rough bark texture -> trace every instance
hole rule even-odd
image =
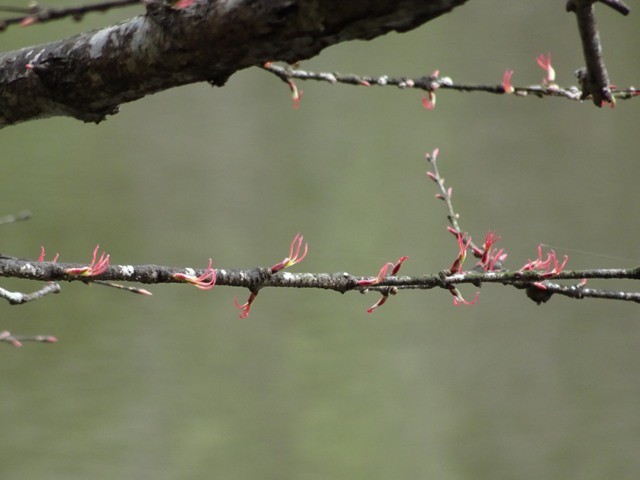
[[[42,45],[0,54],[0,127],[24,121],[60,115],[69,116],[88,122],[98,122],[117,111],[119,105],[165,89],[195,82],[207,81],[220,86],[236,71],[272,60],[292,62],[312,57],[328,46],[354,39],[371,39],[391,31],[407,31],[449,11],[468,0],[202,0],[185,9],[176,10],[157,0],[147,5],[147,13],[121,24]]]

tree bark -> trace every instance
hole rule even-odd
[[[175,9],[158,0],[147,3],[147,13],[117,25],[41,45],[0,54],[0,127],[35,119],[62,115],[96,123],[117,112],[119,104],[132,101],[169,88],[204,81],[220,87],[236,71],[273,60],[293,62],[315,56],[325,47],[353,39],[368,40],[390,32],[411,30],[449,11],[468,0],[202,0],[184,9]]]

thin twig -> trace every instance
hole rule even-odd
[[[599,107],[606,103],[613,104],[615,99],[611,88],[608,74],[602,54],[602,47],[596,22],[593,3],[600,1],[604,4],[625,15],[629,13],[628,7],[622,2],[618,0],[568,0],[566,4],[566,11],[575,12],[586,64],[586,70],[581,69],[576,72],[583,91],[581,99],[585,99],[590,95],[594,104]]]
[[[630,9],[625,3],[620,0],[599,0],[600,2],[613,9],[619,13],[626,16],[630,13]]]
[[[145,289],[124,285],[118,283],[103,281],[93,281],[92,283],[113,288],[130,292],[135,294],[151,296],[154,294]]]
[[[9,13],[26,14],[33,13],[37,12],[38,6],[35,2],[26,7],[10,6],[0,6],[0,11],[3,12]]]
[[[432,175],[428,174],[437,186],[439,191],[439,193],[435,197],[445,202],[447,210],[447,218],[451,226],[457,233],[464,234],[464,230],[462,230],[458,221],[460,216],[454,209],[452,201],[452,188],[446,188],[444,179],[440,174],[437,163],[438,150],[436,150],[432,153],[427,153],[426,158],[432,168]],[[469,246],[474,254],[482,250],[472,241],[470,240]]]
[[[30,211],[24,210],[14,214],[10,214],[0,217],[0,225],[10,223],[27,220],[31,218],[32,215]]]
[[[502,84],[475,85],[455,83],[448,77],[425,76],[416,78],[406,77],[375,76],[324,72],[316,72],[292,68],[288,66],[281,66],[273,63],[269,63],[260,67],[276,76],[287,83],[293,79],[307,81],[317,81],[358,86],[370,86],[385,87],[392,86],[402,89],[416,89],[429,92],[436,90],[453,90],[461,92],[481,92],[500,95],[507,94]],[[582,101],[582,90],[576,86],[560,87],[556,85],[552,88],[541,85],[515,86],[512,94],[519,97],[534,96],[539,98],[550,97],[560,97],[575,101]],[[611,95],[617,99],[627,100],[640,95],[640,90],[632,87],[622,89],[611,86]]]
[[[71,7],[60,8],[50,7],[42,7],[36,4],[25,9],[11,9],[11,7],[0,7],[0,10],[7,11],[12,11],[18,13],[24,13],[24,15],[10,18],[0,19],[0,31],[5,30],[9,25],[19,24],[26,26],[36,23],[42,23],[70,17],[77,21],[81,20],[85,14],[95,12],[103,12],[114,9],[133,5],[140,4],[142,0],[113,0],[95,4]]]
[[[33,293],[27,294],[20,292],[13,292],[0,287],[0,298],[4,298],[12,305],[18,305],[30,302],[41,298],[49,294],[56,294],[60,292],[61,288],[58,283],[48,283],[45,287]]]
[[[54,343],[58,341],[56,337],[48,335],[36,335],[32,336],[22,335],[14,335],[7,331],[2,331],[0,334],[0,342],[8,343],[15,347],[21,347],[23,342],[31,342],[50,343]]]

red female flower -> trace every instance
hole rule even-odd
[[[244,304],[240,305],[236,297],[234,300],[235,307],[242,311],[238,318],[242,319],[248,317],[253,303],[257,296],[257,293],[251,292],[248,300]]]
[[[378,284],[383,281],[387,274],[389,268],[392,268],[391,275],[396,275],[400,269],[402,265],[408,258],[408,256],[400,257],[397,263],[388,262],[383,265],[380,270],[377,276],[373,278],[363,279],[357,282],[357,285],[362,286],[369,286]]]
[[[450,292],[453,296],[453,302],[454,306],[465,305],[469,306],[475,304],[478,300],[479,296],[479,292],[476,292],[474,300],[470,301],[465,300],[460,292],[454,285],[450,285],[448,288]]]
[[[178,273],[171,275],[174,279],[192,284],[197,288],[203,290],[209,290],[215,287],[217,275],[217,269],[212,269],[212,260],[210,257],[209,263],[203,274],[196,277],[195,275],[189,274]]]
[[[555,80],[555,71],[551,64],[551,58],[549,52],[546,57],[543,53],[536,59],[539,66],[546,72],[546,76],[543,80],[543,85],[548,87],[554,84]]]
[[[298,89],[297,86],[294,81],[290,79],[288,82],[287,82],[290,88],[292,96],[294,109],[298,109],[299,107],[300,101],[302,97],[303,91]]]
[[[512,70],[505,70],[505,72],[503,75],[502,83],[502,87],[505,93],[510,94],[514,92],[515,90],[513,86],[511,84],[511,79],[513,75],[514,71]]]
[[[381,297],[376,303],[366,310],[367,313],[371,313],[384,304],[385,304],[388,299],[388,295],[382,295]]]
[[[471,242],[471,238],[469,236],[465,244],[465,234],[460,232],[456,232],[457,239],[459,250],[459,254],[450,268],[451,274],[458,273],[462,273],[462,265],[466,257],[466,253],[469,246]]]
[[[65,272],[68,275],[75,275],[88,277],[93,276],[97,276],[103,273],[108,269],[109,263],[109,256],[106,252],[102,252],[99,259],[97,259],[97,253],[99,249],[99,245],[96,245],[93,254],[92,260],[90,264],[86,266],[66,269]]]
[[[482,250],[478,251],[473,251],[478,255],[480,255],[481,259],[479,263],[483,267],[485,271],[494,271],[498,265],[506,259],[507,255],[504,253],[504,249],[497,250],[491,246],[502,238],[494,232],[488,231],[487,235],[486,235]]]
[[[173,8],[176,9],[182,9],[186,8],[196,2],[194,1],[196,0],[179,0],[174,3]]]
[[[300,255],[300,252],[304,236],[297,232],[290,246],[289,255],[280,262],[276,264],[271,267],[271,272],[274,274],[283,269],[294,265],[301,262],[306,256],[308,251],[308,243],[305,243],[304,248],[302,255]]]
[[[46,255],[45,250],[43,246],[41,246],[41,250],[40,255],[38,259],[39,262],[43,262],[45,261],[45,257]],[[53,260],[52,259],[52,263],[56,263],[59,257],[59,253],[56,253]]]
[[[543,254],[541,243],[538,247],[538,258],[534,260],[530,260],[522,267],[518,270],[521,272],[533,270],[544,272],[544,277],[546,278],[554,276],[560,273],[564,268],[568,260],[568,256],[565,255],[563,261],[560,263],[557,258],[555,251],[551,250],[543,260]]]

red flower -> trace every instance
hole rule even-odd
[[[554,84],[555,80],[555,71],[551,64],[551,58],[549,52],[546,57],[543,53],[536,59],[539,66],[546,72],[546,76],[543,80],[543,85],[550,86]]]
[[[499,262],[503,262],[507,256],[504,252],[504,249],[497,250],[491,247],[495,243],[502,238],[494,232],[488,231],[481,251],[475,252],[476,254],[481,256],[480,265],[482,265],[485,271],[493,271],[498,263]]]
[[[434,92],[432,91],[428,91],[427,95],[429,96],[425,97],[422,97],[422,104],[425,109],[430,110],[434,110],[436,103],[436,96]]]
[[[471,237],[469,237],[465,244],[465,235],[459,232],[456,232],[457,239],[459,250],[459,254],[450,268],[451,273],[462,273],[462,265],[466,257],[466,253],[469,246],[471,242]]]
[[[426,152],[425,157],[430,163],[436,160],[439,153],[439,148],[435,148],[431,153],[427,153]]]
[[[79,267],[66,269],[65,272],[68,275],[91,276],[97,276],[103,273],[108,269],[109,263],[109,256],[106,252],[102,252],[99,259],[97,259],[97,253],[99,249],[99,245],[96,245],[93,254],[92,260],[90,264],[84,267]]]
[[[44,262],[45,256],[46,256],[44,247],[42,245],[41,247],[41,251],[40,255],[38,259],[39,262]],[[56,263],[59,257],[59,253],[56,253],[53,260],[52,259],[52,263]]]
[[[454,285],[450,285],[448,288],[450,292],[453,296],[453,302],[454,306],[458,306],[463,304],[468,306],[475,304],[478,300],[479,296],[479,292],[476,292],[475,297],[473,301],[469,301],[465,300],[460,292]]]
[[[538,258],[534,260],[530,260],[522,267],[517,271],[521,272],[535,270],[543,273],[542,277],[547,278],[558,275],[564,268],[568,260],[568,256],[565,255],[563,261],[560,263],[557,258],[555,251],[551,250],[543,260],[543,256],[542,245],[538,245]]]
[[[388,297],[388,295],[382,295],[380,299],[365,312],[370,313],[371,313],[381,306],[387,301]]]
[[[363,279],[357,282],[357,285],[362,286],[369,286],[378,284],[384,280],[390,267],[392,277],[398,273],[402,265],[408,258],[408,256],[401,256],[395,264],[391,262],[385,263],[381,268],[376,278]],[[373,305],[367,309],[367,313],[371,313],[388,301],[389,292],[382,294],[381,298]],[[390,291],[391,294],[397,294],[397,287],[392,287]]]
[[[298,109],[299,107],[300,101],[302,97],[303,91],[298,89],[294,81],[290,79],[288,82],[287,82],[291,90],[293,102],[294,109]]]
[[[29,17],[25,17],[20,23],[21,26],[26,27],[34,24],[38,22],[38,20],[37,18],[32,16],[27,16]]]
[[[2,331],[4,332],[0,332],[0,341],[2,341],[10,343],[15,347],[21,347],[22,345],[23,344],[8,331]]]
[[[203,274],[197,277],[194,275],[178,273],[172,275],[174,279],[182,281],[189,283],[202,290],[208,290],[213,289],[216,283],[217,273],[217,269],[212,269],[212,260],[210,257],[209,263]]]
[[[514,92],[515,90],[513,86],[511,84],[511,79],[513,75],[514,71],[512,70],[505,70],[505,72],[503,75],[502,83],[502,87],[505,93],[510,94]]]
[[[194,1],[196,0],[178,0],[173,6],[174,9],[182,9],[186,8],[196,2]]]
[[[398,262],[394,264],[390,262],[385,263],[381,268],[376,278],[363,279],[357,282],[357,285],[362,286],[368,286],[375,285],[383,281],[387,274],[389,268],[391,267],[392,269],[391,275],[396,275],[400,269],[402,265],[408,258],[408,256],[404,256],[399,258]]]
[[[236,297],[234,300],[235,307],[242,311],[239,317],[242,319],[248,317],[253,303],[257,296],[256,293],[251,292],[247,302],[242,305],[240,305]]]
[[[271,272],[275,274],[282,269],[287,268],[301,262],[306,256],[308,251],[308,243],[305,243],[304,248],[302,255],[300,255],[300,252],[304,236],[297,233],[294,238],[290,246],[289,255],[280,262],[276,264],[271,267]]]

